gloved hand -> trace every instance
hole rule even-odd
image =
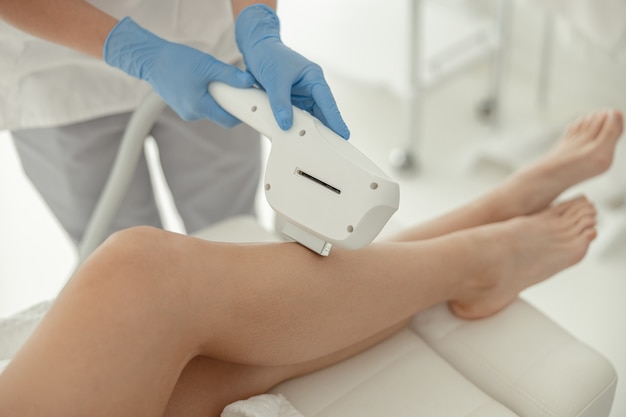
[[[293,122],[292,104],[312,114],[346,140],[350,133],[339,112],[335,100],[319,66],[284,45],[280,38],[278,17],[272,9],[262,4],[256,4],[243,9],[237,18],[235,28],[236,40],[247,68],[267,94],[275,117],[280,127],[284,130],[290,128]]]
[[[149,83],[157,94],[184,120],[193,120],[208,118],[225,127],[232,127],[241,122],[222,109],[208,93],[208,84],[213,81],[219,81],[240,88],[251,87],[255,81],[250,74],[216,59],[210,55],[193,48],[183,45],[166,41],[141,27],[130,18],[125,16],[111,31],[104,44],[103,55],[105,62]]]

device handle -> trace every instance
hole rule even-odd
[[[259,88],[254,87],[250,88],[236,88],[220,82],[210,82],[208,89],[210,94],[222,108],[240,120],[270,139],[271,140],[273,135],[281,130],[274,117],[267,94]]]

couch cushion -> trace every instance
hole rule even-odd
[[[455,370],[435,352],[412,330],[406,328],[392,337],[358,355],[327,368],[286,382],[274,388],[271,392],[283,394],[306,417],[391,416],[458,417],[464,416],[505,417],[516,415],[485,394]]]

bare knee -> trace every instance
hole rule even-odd
[[[139,265],[141,270],[148,270],[162,259],[159,255],[164,255],[163,249],[167,244],[169,233],[160,229],[148,226],[138,226],[116,232],[106,239],[98,249],[86,260],[85,264],[96,262],[115,265],[117,269],[126,270],[130,271]]]
[[[137,226],[116,232],[107,238],[94,254],[96,256],[114,257],[116,261],[123,262],[128,262],[134,259],[143,262],[154,259],[154,254],[166,246],[168,241],[172,238],[172,233],[150,226]]]
[[[171,274],[175,269],[176,263],[180,261],[176,248],[171,242],[175,235],[157,228],[146,226],[138,226],[114,233],[80,266],[72,280],[72,285],[100,293],[105,296],[124,298],[124,294],[132,297],[138,302],[154,302],[163,297],[169,292],[168,282],[172,280]]]

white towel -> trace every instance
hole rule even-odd
[[[291,403],[281,394],[263,394],[248,399],[235,402],[227,406],[222,412],[221,417],[304,417],[299,411],[295,409]]]
[[[0,360],[0,374],[5,369],[9,362],[9,360]]]
[[[0,373],[4,370],[14,355],[28,338],[50,307],[53,301],[43,301],[11,316],[4,318],[0,318]]]
[[[13,315],[4,318],[0,318],[0,361],[7,361],[14,356],[14,355],[31,334],[42,318],[46,313],[53,301],[43,301]]]

